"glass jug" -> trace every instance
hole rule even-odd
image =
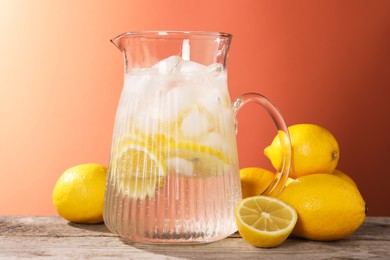
[[[111,231],[132,242],[161,243],[205,243],[223,239],[236,231],[234,211],[236,204],[241,198],[241,191],[236,141],[236,113],[245,103],[253,101],[266,108],[276,124],[282,143],[281,155],[282,161],[273,181],[264,194],[278,194],[283,188],[287,179],[290,167],[291,149],[287,127],[281,115],[272,103],[262,95],[254,93],[244,94],[231,105],[227,84],[227,75],[226,64],[231,35],[224,33],[202,32],[149,32],[124,33],[111,40],[124,55],[125,67],[124,84],[117,111],[114,128],[105,196],[104,219],[106,225]]]

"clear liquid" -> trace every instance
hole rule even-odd
[[[235,131],[227,85],[226,73],[218,63],[207,67],[196,63],[182,61],[174,56],[158,63],[155,67],[126,74],[124,87],[118,108],[112,144],[108,179],[105,197],[104,219],[107,226],[111,231],[132,242],[175,243],[206,243],[224,238],[236,231],[234,212],[235,204],[241,199]],[[167,72],[167,68],[174,68]],[[184,72],[177,71],[184,68]]]
[[[134,242],[175,243],[204,243],[222,239],[236,231],[234,215],[234,208],[241,195],[241,190],[231,190],[229,186],[237,182],[236,173],[231,173],[226,176],[210,177],[191,177],[180,175],[172,172],[167,177],[163,185],[157,188],[154,198],[137,199],[131,198],[120,192],[113,198],[115,201],[109,211],[117,214],[111,214],[106,217],[105,221],[109,223],[109,228],[123,237]]]

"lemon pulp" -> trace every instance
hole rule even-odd
[[[152,147],[148,147],[144,144],[141,143],[135,142],[129,142],[129,144],[123,148],[116,162],[112,167],[116,167],[115,171],[117,174],[116,179],[117,185],[123,194],[132,198],[136,198],[143,199],[147,196],[154,197],[155,191],[157,186],[163,184],[164,178],[166,175],[166,168],[162,154],[154,151]]]
[[[207,146],[191,142],[176,142],[163,136],[148,136],[141,141],[141,139],[132,139],[126,140],[119,151],[118,157],[112,164],[112,172],[116,173],[115,178],[117,185],[123,194],[131,198],[144,199],[148,196],[149,198],[153,198],[156,192],[156,188],[164,184],[164,180],[168,173],[173,171],[177,174],[193,176],[214,176],[224,173],[228,164],[227,157],[221,152]]]
[[[291,233],[297,221],[297,214],[295,209],[278,199],[272,197],[260,196],[255,196],[253,197],[249,197],[240,201],[237,205],[235,213],[237,226],[242,237],[249,243],[254,246],[261,247],[274,247],[281,244]]]

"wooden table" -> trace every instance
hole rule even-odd
[[[278,247],[269,249],[256,248],[248,245],[237,233],[221,241],[208,244],[196,245],[156,245],[132,243],[128,243],[108,231],[104,224],[96,225],[83,225],[70,223],[58,217],[0,217],[0,258],[52,258],[61,259],[65,258],[80,259],[90,258],[103,259],[116,259],[120,258],[133,259],[272,259],[332,259],[336,258],[363,259],[373,258],[378,259],[390,259],[390,217],[368,217],[359,230],[349,237],[340,241],[328,242],[316,242],[292,237]]]

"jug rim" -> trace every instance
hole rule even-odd
[[[148,30],[144,31],[131,31],[122,33],[112,39],[111,38],[111,42],[115,41],[117,39],[125,37],[134,37],[157,38],[174,38],[174,36],[181,38],[189,38],[187,37],[192,36],[217,37],[228,38],[228,39],[232,38],[232,34],[223,32],[207,31],[190,31],[192,30],[187,31],[161,30]]]

